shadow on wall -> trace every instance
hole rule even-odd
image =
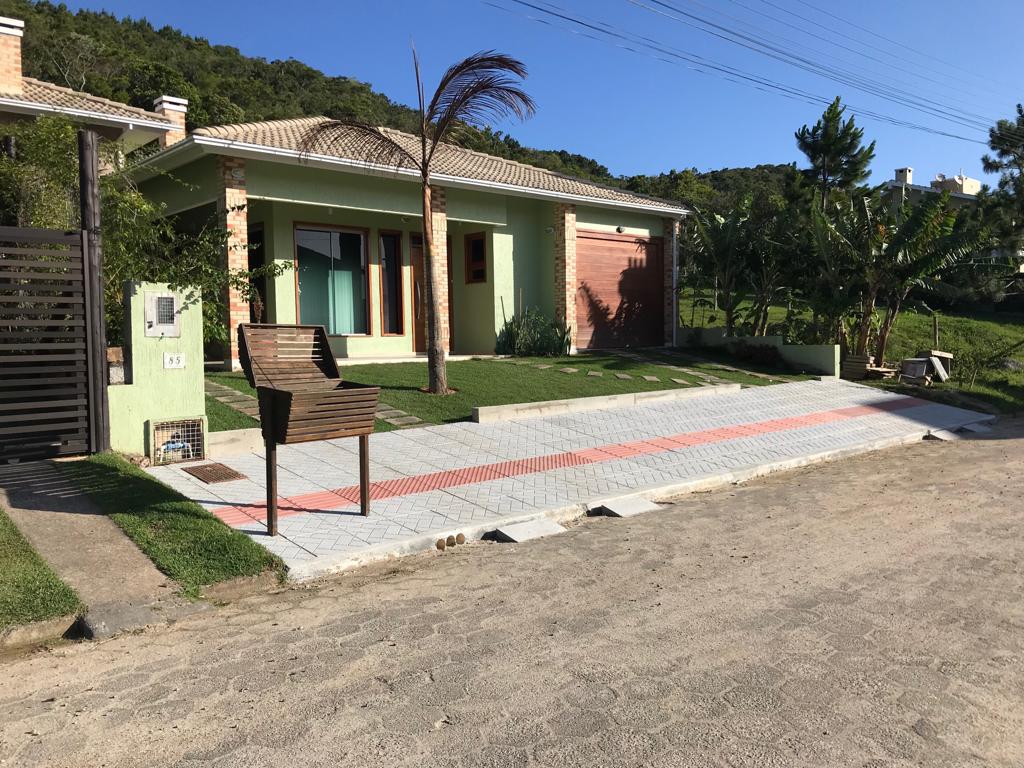
[[[661,345],[662,341],[662,271],[658,259],[646,253],[651,243],[637,241],[637,256],[628,258],[627,267],[619,273],[616,285],[613,277],[605,283],[598,278],[591,282],[584,281],[579,285],[577,301],[585,301],[589,329],[581,327],[578,333],[577,346],[581,348],[608,348]]]

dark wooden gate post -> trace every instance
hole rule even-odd
[[[107,391],[106,345],[104,307],[104,284],[102,276],[100,201],[98,178],[98,137],[92,130],[78,130],[78,136],[81,227],[83,231],[83,265],[85,289],[87,361],[90,396],[89,408],[90,428],[89,451],[96,452],[108,450],[110,446],[109,411]]]

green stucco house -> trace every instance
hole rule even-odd
[[[141,189],[183,222],[206,220],[217,212],[230,233],[226,257],[233,268],[277,261],[291,267],[259,289],[263,304],[261,317],[240,295],[230,297],[230,325],[251,321],[325,324],[338,358],[403,358],[425,353],[420,181],[414,169],[379,164],[356,131],[333,142],[329,151],[304,153],[307,137],[323,118],[304,118],[202,128],[161,149],[135,168]],[[433,220],[438,243],[447,242],[447,259],[435,263],[438,291],[447,309],[446,337],[451,354],[490,354],[504,320],[522,308],[535,307],[550,317],[562,318],[574,331],[574,349],[671,344],[675,322],[674,279],[679,224],[686,207],[445,144],[434,158]],[[415,147],[415,136],[393,132],[395,139]],[[229,356],[237,365],[237,348]]]

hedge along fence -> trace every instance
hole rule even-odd
[[[700,328],[682,327],[678,329],[677,342],[680,347],[706,347],[727,348],[731,345],[741,343],[750,346],[762,346],[775,349],[783,361],[794,368],[804,372],[830,376],[838,376],[840,372],[840,346],[826,344],[812,345],[786,344],[782,336],[744,337],[728,337],[724,328],[720,327]]]

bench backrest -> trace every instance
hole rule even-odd
[[[238,327],[240,363],[251,386],[290,390],[313,387],[332,381],[340,381],[340,374],[336,360],[331,350],[324,326],[306,325],[242,324]]]

